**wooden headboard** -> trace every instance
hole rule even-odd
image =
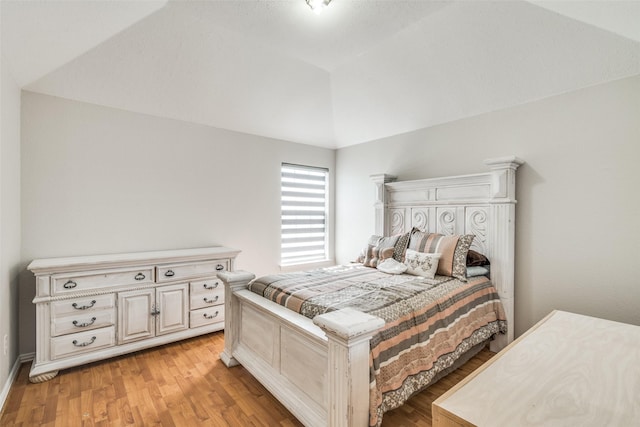
[[[515,230],[515,191],[516,169],[525,162],[514,156],[484,160],[490,172],[477,174],[397,182],[395,176],[383,174],[370,176],[376,186],[375,221],[375,234],[388,236],[407,232],[416,227],[427,232],[445,234],[475,234],[472,248],[486,255],[491,263],[491,280],[498,291],[506,311],[509,332],[495,343],[496,348],[503,347],[514,339],[514,252]]]

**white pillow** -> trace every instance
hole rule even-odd
[[[377,264],[377,269],[386,273],[393,274],[401,274],[406,271],[408,267],[404,264],[399,262],[392,258],[388,258]]]
[[[490,271],[487,264],[487,266],[467,266],[466,270],[466,274],[467,278],[469,278],[479,276],[488,276]]]
[[[418,252],[407,248],[404,263],[407,267],[407,273],[432,279],[435,277],[441,255],[440,253],[426,253]]]

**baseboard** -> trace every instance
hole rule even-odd
[[[23,363],[31,361],[35,358],[35,352],[30,352],[32,353],[27,353],[19,355],[18,359],[20,360],[20,363]]]
[[[26,353],[18,356],[0,393],[0,415],[4,408],[5,403],[11,388],[16,378],[19,371],[21,364],[33,360],[35,356],[35,353]]]

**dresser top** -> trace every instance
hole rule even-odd
[[[573,426],[636,425],[640,412],[638,393],[640,389],[640,327],[561,311],[554,311],[525,334],[484,365],[457,388],[436,401],[436,405],[476,426]]]
[[[241,251],[225,247],[217,246],[212,247],[144,252],[125,253],[71,257],[37,259],[32,261],[27,268],[35,274],[40,275],[84,270],[88,267],[95,268],[102,268],[123,267],[144,264],[158,264],[168,262],[174,263],[179,262],[201,261],[210,259],[235,258]]]

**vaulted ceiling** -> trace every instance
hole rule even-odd
[[[335,149],[512,106],[640,73],[640,1],[526,1],[334,0],[321,16],[313,14],[302,0],[167,1],[1,1],[2,53],[18,83],[26,90],[142,113]]]

